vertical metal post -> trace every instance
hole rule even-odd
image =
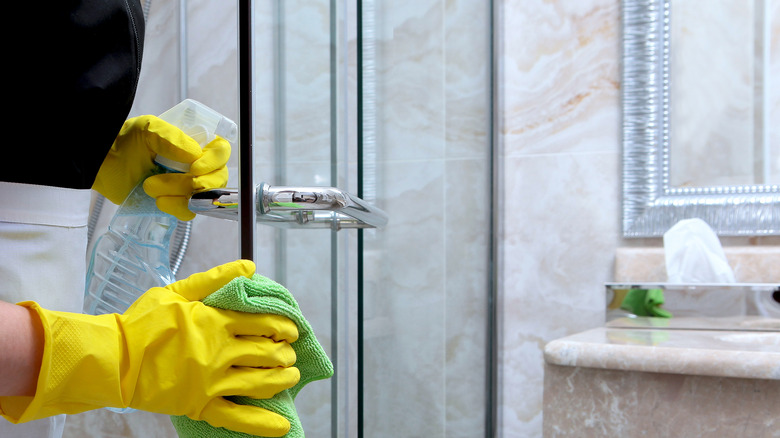
[[[362,229],[357,229],[357,236],[357,348],[357,437],[362,438],[364,434],[364,386],[364,303],[364,280],[363,276],[364,262],[363,256],[364,246],[364,235]],[[363,197],[363,136],[364,130],[363,105],[363,0],[357,0],[356,10],[357,28],[357,76],[356,80],[357,108],[357,197]]]
[[[287,136],[286,131],[286,41],[285,0],[274,0],[274,42],[273,77],[274,111],[275,115],[274,126],[274,164],[275,180],[277,184],[283,185],[287,184],[286,150],[287,146],[286,141]],[[287,230],[277,229],[274,233],[275,242],[274,247],[275,273],[274,279],[282,284],[287,284]]]
[[[501,226],[501,218],[496,209],[502,204],[501,181],[503,181],[502,155],[499,133],[501,129],[499,116],[502,103],[498,89],[500,69],[498,64],[500,61],[498,55],[500,30],[496,27],[500,25],[501,10],[501,2],[490,0],[488,7],[488,31],[490,36],[488,42],[488,52],[490,72],[489,83],[490,107],[489,119],[490,125],[489,135],[490,141],[490,194],[491,202],[489,215],[490,219],[489,233],[490,263],[488,284],[487,333],[487,350],[486,391],[487,395],[486,438],[500,437],[499,397],[498,390],[500,382],[499,354],[501,326],[500,311],[501,307],[499,289],[499,281],[501,277],[500,240],[503,233]]]
[[[241,259],[255,260],[256,198],[256,187],[254,183],[253,172],[254,159],[253,154],[253,136],[252,49],[252,29],[253,9],[251,0],[239,0],[238,9],[239,33],[238,37],[239,87],[239,213],[239,250]]]
[[[337,0],[330,0],[329,5],[330,10],[329,21],[330,55],[330,170],[330,181],[333,188],[339,185],[338,174],[339,121],[340,122],[338,89],[339,73],[339,51],[341,50],[338,25]],[[333,230],[331,235],[331,359],[335,370],[340,368],[339,315],[339,249],[337,231]],[[339,438],[339,383],[339,373],[337,370],[331,378],[331,438]]]

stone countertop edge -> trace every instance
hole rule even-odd
[[[717,339],[733,335],[741,336],[745,332],[729,331],[678,330],[658,330],[614,328],[600,327],[549,342],[544,349],[544,358],[546,363],[554,365],[628,371],[737,378],[780,380],[780,347],[775,351],[770,347],[763,351],[757,351],[749,346],[741,349],[739,343],[734,343],[733,349],[725,348]],[[626,337],[631,335],[654,336],[679,341],[674,345],[664,346],[664,340],[650,345],[615,343],[609,339],[610,335]],[[713,346],[700,343],[702,338],[713,338]],[[761,332],[766,335],[780,337],[780,333]],[[686,345],[687,338],[695,338]]]

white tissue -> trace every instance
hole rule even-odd
[[[667,275],[669,283],[732,283],[736,282],[735,276],[727,260],[718,237],[708,224],[699,218],[680,220],[665,233],[663,237]]]

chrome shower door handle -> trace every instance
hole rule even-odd
[[[271,186],[264,183],[257,187],[256,204],[258,222],[285,228],[330,228],[336,230],[347,228],[382,228],[388,221],[387,215],[383,211],[344,191],[331,187],[299,187]],[[190,210],[197,214],[234,220],[238,220],[238,189],[213,189],[194,194],[189,203]]]

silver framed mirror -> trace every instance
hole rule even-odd
[[[671,9],[670,0],[622,0],[623,33],[622,38],[622,137],[623,154],[622,173],[623,235],[628,238],[660,236],[678,221],[682,219],[697,217],[708,223],[719,236],[763,236],[780,234],[780,185],[741,185],[698,187],[674,187],[670,182],[670,93],[670,32]]]

